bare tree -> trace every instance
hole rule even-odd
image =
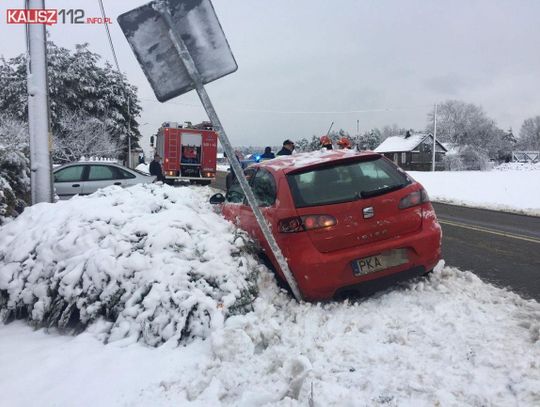
[[[405,135],[408,130],[409,129],[402,128],[397,125],[398,124],[393,124],[392,126],[386,125],[380,130],[376,129],[379,133],[379,137],[380,141],[381,142],[385,140],[389,137],[403,135]]]
[[[537,117],[529,118],[524,121],[520,130],[519,144],[520,148],[531,150],[540,150],[540,116],[535,116]]]
[[[62,119],[62,127],[67,130],[60,136],[54,137],[53,153],[55,161],[62,162],[67,162],[78,161],[82,156],[89,157],[93,156],[111,158],[116,157],[120,150],[119,146],[113,142],[105,124],[99,119],[90,117],[86,118],[78,114],[71,114]]]
[[[497,135],[496,128],[494,121],[487,116],[481,107],[473,104],[457,100],[448,100],[438,106],[437,125],[437,137],[440,141],[445,142],[455,143],[462,146],[467,145],[488,148]],[[428,122],[426,130],[430,132],[433,131],[433,127],[434,115],[432,110],[428,115]]]

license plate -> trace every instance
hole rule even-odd
[[[396,249],[388,251],[372,256],[359,259],[352,262],[353,272],[354,276],[361,276],[404,264],[408,263],[407,249]]]

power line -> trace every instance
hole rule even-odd
[[[118,60],[110,32],[109,28],[108,21],[102,0],[98,0],[104,22],[104,24],[110,46],[120,79],[123,79]],[[127,119],[128,153],[128,167],[132,168],[131,161],[131,129],[130,124],[131,120],[130,105],[130,99],[125,84],[124,84],[123,88],[124,92],[124,96],[127,102]]]
[[[115,50],[114,46],[107,21],[106,13],[104,7],[103,2],[102,0],[98,0],[104,22],[104,24],[112,54],[117,68],[117,70],[121,75],[121,72],[117,56]]]
[[[291,110],[282,110],[264,109],[240,107],[229,106],[225,106],[224,109],[237,110],[237,111],[261,113],[280,114],[300,114],[304,115],[315,114],[345,114],[368,113],[386,112],[407,111],[425,109],[432,106],[430,105],[423,105],[421,106],[417,106],[402,108],[387,108],[365,109],[358,109],[342,111],[313,111]],[[167,104],[170,104],[202,108],[200,104],[172,101],[168,101]],[[152,98],[140,98],[140,100],[158,103],[163,104]]]

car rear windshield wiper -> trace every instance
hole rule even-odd
[[[359,195],[363,198],[367,198],[377,196],[403,188],[406,184],[396,184],[398,185],[389,186],[369,191],[361,191]]]

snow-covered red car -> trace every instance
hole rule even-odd
[[[400,280],[425,274],[433,269],[441,257],[441,230],[433,208],[423,187],[384,156],[373,152],[323,151],[280,157],[254,165],[246,169],[245,173],[262,210],[299,286],[305,300],[325,300],[348,291],[372,291]],[[282,273],[267,244],[237,180],[230,187],[225,196],[213,195],[210,203],[222,203],[222,214],[261,243],[263,251],[282,277]]]

